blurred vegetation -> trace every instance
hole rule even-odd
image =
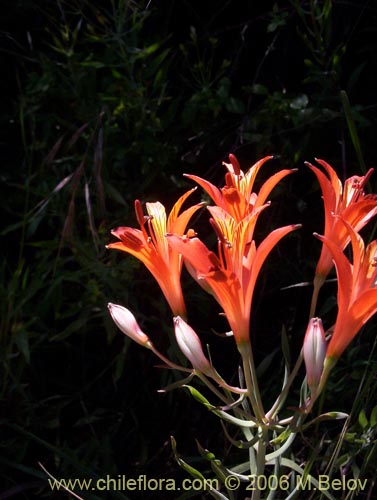
[[[155,477],[184,477],[173,457],[168,436],[175,434],[179,450],[189,457],[197,455],[194,436],[205,446],[220,432],[211,420],[182,393],[157,397],[156,391],[175,375],[154,367],[157,361],[117,333],[106,312],[107,301],[122,303],[132,309],[147,332],[160,331],[170,314],[151,277],[134,259],[105,250],[113,226],[134,224],[133,199],[160,201],[168,207],[189,185],[181,173],[197,173],[220,185],[224,174],[220,164],[230,151],[236,154],[245,168],[266,153],[278,156],[270,168],[299,166],[316,156],[329,160],[343,177],[364,171],[376,159],[377,9],[373,2],[316,1],[262,2],[209,1],[57,0],[7,0],[0,26],[4,108],[0,121],[3,130],[0,196],[2,213],[0,361],[1,365],[0,498],[58,498],[49,489],[39,462],[57,477],[96,477],[145,474]],[[254,339],[259,362],[270,352],[270,341],[286,323],[290,337],[304,334],[310,291],[291,290],[282,295],[281,287],[311,279],[319,248],[311,239],[312,230],[321,231],[321,199],[313,178],[303,169],[279,189],[266,221],[272,228],[287,222],[307,222],[300,237],[281,247],[276,264],[270,263],[258,286],[267,298],[256,303],[256,316],[267,336]],[[376,450],[376,411],[373,407],[376,366],[372,333],[367,331],[340,362],[323,404],[336,404],[338,410],[353,411],[341,454],[342,467],[357,466],[370,479]],[[210,323],[212,302],[187,281],[183,282],[198,326]],[[236,362],[236,354],[223,355],[214,338],[207,335],[226,371]],[[321,304],[324,316],[333,314],[335,289],[329,289],[329,298]],[[266,370],[266,393],[279,385],[279,374]],[[169,324],[155,341],[166,349]],[[365,380],[352,409],[348,401],[356,395],[362,376]],[[128,498],[126,493],[108,492],[106,498]],[[227,456],[225,444],[217,441],[217,452]],[[272,304],[280,304],[274,317],[267,313]],[[319,453],[332,448],[327,439]],[[300,340],[292,343],[298,353]]]

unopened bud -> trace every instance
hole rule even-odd
[[[326,354],[326,341],[321,319],[319,318],[312,318],[309,322],[306,332],[303,345],[303,354],[306,368],[307,378],[307,382],[312,393],[315,392],[318,387],[321,377],[323,371],[324,361]]]
[[[142,331],[135,318],[133,314],[126,308],[120,305],[109,303],[108,308],[113,319],[118,328],[127,336],[133,340],[137,343],[145,347],[150,348],[152,344],[151,343],[147,335]]]
[[[199,337],[191,327],[179,316],[174,318],[175,334],[177,342],[182,352],[191,363],[194,369],[212,377],[214,370],[207,358],[205,357]]]

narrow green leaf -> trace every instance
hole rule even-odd
[[[352,116],[352,111],[348,97],[347,93],[343,89],[340,93],[340,95],[345,115],[348,128],[350,135],[360,166],[362,173],[366,174],[367,170],[363,155],[357,130],[354,120]]]
[[[371,427],[377,426],[377,406],[376,406],[372,409],[370,417],[370,423]]]
[[[369,423],[364,409],[362,409],[359,414],[358,419],[358,421],[360,425],[363,429],[366,429],[368,427]]]
[[[171,443],[174,455],[179,465],[194,478],[200,479],[203,485],[203,490],[207,491],[210,495],[219,500],[230,500],[218,491],[214,489],[209,481],[207,482],[206,478],[196,469],[183,460],[177,453],[176,442],[173,436],[171,436]]]
[[[29,364],[30,362],[30,353],[29,340],[29,336],[27,331],[23,329],[19,329],[15,335],[15,341],[18,348],[24,357],[27,363]]]
[[[212,405],[210,403],[197,389],[193,387],[188,385],[184,385],[183,387],[187,388],[191,394],[194,398],[196,400],[205,406],[210,409],[214,409],[215,407]]]
[[[283,325],[281,333],[281,344],[283,356],[287,366],[289,367],[291,362],[290,349],[289,341],[285,327]]]

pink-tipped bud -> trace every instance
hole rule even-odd
[[[150,348],[152,345],[147,335],[142,331],[135,318],[133,314],[126,308],[122,306],[110,303],[109,302],[108,308],[113,319],[118,328],[127,336],[133,340],[137,343],[145,347]]]
[[[174,318],[175,334],[177,342],[183,354],[191,363],[194,369],[212,377],[214,370],[206,357],[205,357],[199,337],[191,327],[179,316]]]
[[[312,393],[315,392],[319,384],[323,370],[325,355],[326,357],[326,341],[322,322],[320,318],[311,318],[308,325],[305,336],[303,346],[303,354],[306,368],[307,378],[307,382]]]

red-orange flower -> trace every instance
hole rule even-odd
[[[374,169],[370,169],[365,176],[352,176],[346,180],[343,187],[341,182],[333,168],[326,162],[317,158],[316,160],[326,171],[327,176],[319,169],[309,163],[306,163],[316,176],[321,187],[324,203],[325,223],[324,236],[343,249],[347,246],[350,240],[350,235],[345,226],[339,217],[333,217],[334,214],[340,216],[344,220],[358,233],[377,212],[377,195],[365,195],[364,188]],[[322,284],[331,269],[333,265],[331,252],[328,246],[323,245],[320,257],[316,269],[316,275]]]
[[[185,175],[199,184],[207,193],[218,207],[222,208],[238,222],[249,214],[265,204],[267,198],[272,190],[281,179],[294,171],[289,169],[281,170],[267,179],[260,189],[258,194],[253,192],[254,182],[259,170],[266,161],[274,157],[268,156],[255,163],[245,174],[241,169],[237,159],[234,155],[229,154],[230,164],[223,162],[228,171],[225,176],[225,180],[226,184],[223,188],[219,189],[211,183],[206,180],[194,175]]]
[[[236,341],[239,345],[249,341],[250,313],[252,298],[257,278],[264,261],[272,249],[282,237],[298,227],[293,225],[284,227],[271,232],[257,248],[254,241],[250,239],[250,226],[254,226],[257,214],[253,213],[238,223],[223,209],[219,207],[211,207],[211,213],[217,220],[212,220],[219,238],[219,256],[210,250],[197,238],[180,237],[172,234],[168,235],[169,245],[182,255],[189,266],[192,274],[210,290],[224,311]]]
[[[347,259],[340,247],[331,240],[323,236],[318,236],[324,243],[331,253],[335,264],[338,278],[338,312],[333,334],[327,349],[326,358],[339,358],[345,349],[363,326],[377,310],[377,240],[370,243],[366,248],[362,239],[352,226],[338,217],[340,223],[344,225],[352,244],[353,264]]]
[[[135,210],[140,229],[128,227],[119,227],[111,232],[121,241],[108,245],[108,248],[121,250],[135,256],[148,268],[158,283],[174,315],[186,316],[186,310],[180,282],[182,259],[178,252],[168,245],[166,238],[166,233],[184,234],[188,223],[192,216],[203,204],[194,205],[178,215],[185,199],[196,189],[192,189],[179,198],[167,218],[164,206],[158,202],[146,204],[148,216],[144,216],[140,200],[135,200]]]

